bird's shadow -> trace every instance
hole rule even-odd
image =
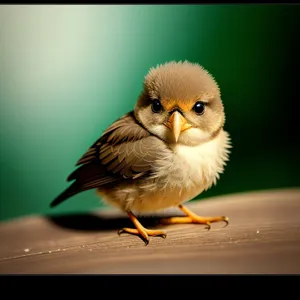
[[[120,229],[124,227],[133,227],[133,223],[131,221],[127,216],[121,217],[109,217],[86,213],[80,214],[63,215],[55,216],[46,216],[47,220],[58,227],[70,229],[80,231],[90,231],[94,232],[99,231],[105,231],[116,230]],[[138,220],[140,221],[143,226],[148,227],[155,228],[164,226],[160,222],[161,219],[167,217],[174,216],[174,214],[167,214],[162,216],[138,216]]]

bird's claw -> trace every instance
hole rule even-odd
[[[222,221],[226,224],[221,228],[224,228],[228,226],[229,222],[229,218],[225,216],[221,217],[224,219]],[[211,228],[211,224],[212,223],[208,222],[207,221],[205,229],[207,229],[208,232]]]
[[[205,229],[207,229],[208,232],[211,228],[211,224],[208,222],[207,221]]]
[[[149,239],[145,239],[145,238],[141,236],[141,238],[144,242],[146,247],[149,243]]]
[[[229,218],[225,216],[224,215],[223,219],[224,217],[223,222],[226,224],[222,227],[224,228],[228,226],[229,224]]]
[[[164,240],[167,236],[168,235],[164,232],[159,230],[149,230],[144,228],[143,230],[139,229],[127,228],[123,228],[117,231],[118,235],[125,233],[137,235],[145,242],[145,246],[149,244],[149,236],[158,237],[162,237]]]
[[[159,234],[161,235],[157,235],[157,236],[163,238],[164,239],[168,236],[165,234]]]
[[[125,233],[127,232],[123,229],[119,229],[117,232],[119,236],[124,233]]]

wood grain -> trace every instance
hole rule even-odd
[[[160,226],[158,221],[161,216],[182,214],[178,209],[172,209],[158,215],[141,217],[140,221],[149,228],[164,228],[168,234],[167,238],[151,238],[149,245],[145,246],[142,240],[135,236],[127,235],[117,236],[117,230],[125,226],[132,226],[130,219],[116,211],[106,210],[89,215],[71,215],[48,218],[41,216],[28,217],[0,224],[0,274],[28,274],[32,273],[55,274],[128,274],[132,273],[157,274],[300,274],[300,188],[272,190],[230,195],[189,203],[191,209],[201,215],[226,215],[231,219],[228,227],[222,228],[223,224],[214,224],[209,232],[201,225],[178,225]]]

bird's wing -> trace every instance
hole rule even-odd
[[[130,112],[112,124],[103,134],[87,151],[78,161],[75,165],[82,165],[68,177],[68,181],[84,177],[88,166],[93,166],[95,176],[90,176],[93,180],[89,179],[85,180],[84,184],[93,184],[91,188],[120,179],[135,179],[144,175],[152,171],[153,163],[167,147],[161,140],[151,134],[137,122],[132,112]]]
[[[116,184],[122,180],[134,180],[143,176],[149,174],[153,171],[153,164],[155,160],[159,158],[167,147],[161,140],[151,134],[137,122],[132,112],[125,115],[110,126],[103,134],[87,151],[78,161],[75,165],[80,165],[66,180],[74,182],[51,202],[51,207],[54,207],[72,196],[83,191],[99,187],[108,184]]]

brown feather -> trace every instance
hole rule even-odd
[[[60,203],[69,197],[85,190],[99,187],[108,184],[121,182],[123,180],[134,180],[152,172],[153,163],[167,146],[161,140],[156,137],[151,135],[148,131],[137,122],[132,112],[122,117],[110,126],[103,134],[86,152],[75,164],[81,166],[68,176],[67,181],[75,180],[71,192],[63,193],[57,199],[52,202],[54,206]]]

